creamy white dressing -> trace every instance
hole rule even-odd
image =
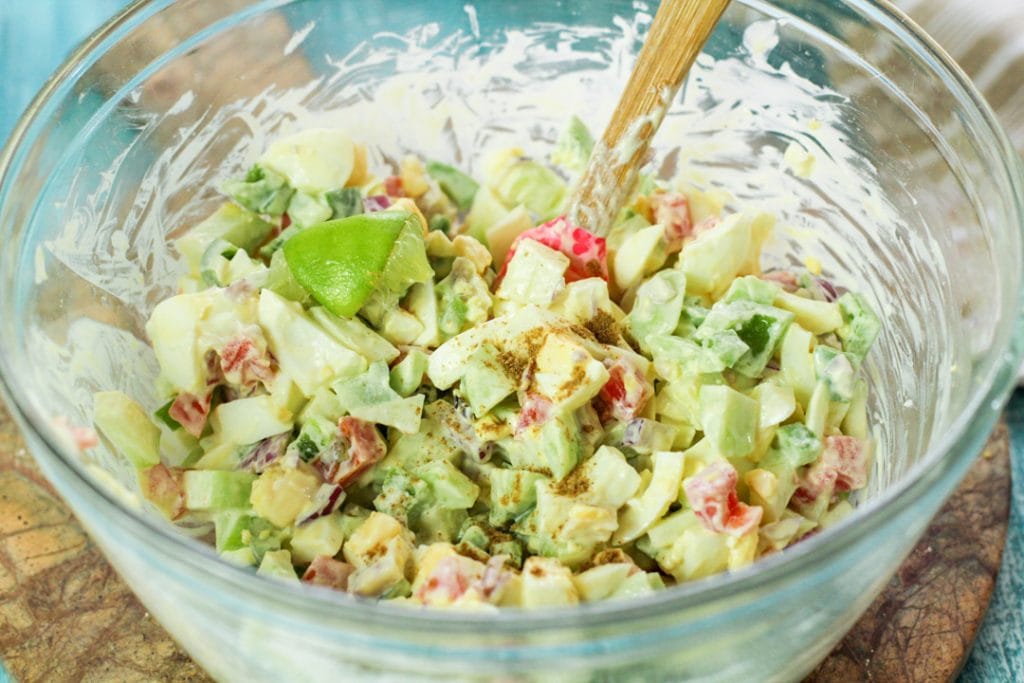
[[[629,19],[616,19],[614,27],[571,28],[577,41],[564,40],[566,27],[551,25],[507,32],[487,51],[465,49],[478,39],[464,31],[441,37],[441,26],[430,23],[405,36],[389,36],[330,62],[333,71],[301,87],[267,91],[186,123],[137,178],[127,160],[138,161],[172,113],[150,113],[142,134],[115,159],[95,193],[68,198],[74,208],[60,235],[46,244],[46,262],[56,261],[144,318],[158,301],[172,292],[183,267],[167,247],[166,234],[178,234],[214,209],[213,192],[182,201],[182,188],[205,188],[242,173],[273,138],[309,127],[341,127],[354,139],[371,142],[370,167],[384,173],[407,152],[448,161],[479,175],[483,159],[496,150],[518,145],[530,156],[545,159],[570,114],[577,113],[596,135],[602,131],[631,68],[638,42],[651,19],[644,11]],[[775,21],[760,21],[745,30],[743,58],[716,60],[701,54],[675,101],[650,115],[650,124],[664,117],[652,146],[655,156],[646,169],[651,173],[670,165],[678,185],[725,188],[730,198],[727,210],[766,211],[780,216],[783,224],[766,247],[765,265],[800,265],[809,255],[823,264],[826,274],[841,282],[855,282],[884,317],[893,313],[856,252],[870,253],[870,238],[856,231],[842,248],[828,240],[828,225],[855,223],[877,230],[905,232],[905,251],[935,259],[925,235],[908,231],[850,136],[850,121],[839,93],[798,76],[788,64],[773,68],[767,58],[780,41]],[[92,390],[116,388],[138,397],[152,396],[156,371],[151,350],[128,333],[97,323],[55,341],[38,329],[29,332],[46,392],[68,415],[87,422]],[[814,156],[812,181],[793,173],[785,159],[785,149],[796,142]],[[887,377],[891,391],[911,395],[917,380],[909,367]],[[116,213],[112,195],[134,185],[138,186],[128,214]],[[895,424],[886,400],[878,401],[872,423]],[[293,50],[321,27],[306,25],[295,32]],[[892,434],[883,434],[880,452],[903,448]],[[898,350],[883,334],[881,355],[892,359]],[[629,138],[612,152],[621,156],[636,150]],[[36,278],[56,272],[39,258]],[[872,490],[890,481],[884,474],[872,478]],[[394,72],[385,78],[365,76],[367,70]],[[588,61],[608,64],[607,70],[585,69]],[[205,158],[216,140],[218,157]],[[923,332],[925,320],[907,323]]]

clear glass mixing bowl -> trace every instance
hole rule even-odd
[[[167,241],[213,209],[218,181],[245,168],[272,135],[306,125],[340,125],[371,144],[375,164],[387,164],[409,149],[474,168],[485,150],[510,143],[542,155],[571,112],[602,129],[649,21],[651,10],[634,2],[423,2],[307,0],[139,1],[90,38],[50,80],[17,127],[0,161],[0,372],[6,396],[40,465],[147,608],[214,677],[223,680],[786,680],[801,677],[821,659],[877,594],[972,461],[996,419],[1021,357],[1022,171],[988,107],[944,54],[890,6],[864,0],[807,2],[735,0],[659,134],[651,172],[683,171],[691,182],[727,188],[731,206],[768,208],[782,219],[766,259],[795,264],[812,255],[835,280],[868,293],[887,323],[868,365],[879,454],[870,488],[853,518],[753,567],[669,590],[649,598],[555,610],[487,614],[416,611],[267,580],[219,561],[208,548],[141,510],[130,473],[108,454],[81,457],[61,425],[90,423],[92,392],[117,387],[155,407],[153,362],[141,326],[156,301],[172,292],[180,268]],[[806,179],[786,163],[790,160],[815,159]]]

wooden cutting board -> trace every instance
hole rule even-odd
[[[210,680],[147,613],[92,543],[36,467],[6,409],[0,403],[0,653],[9,671],[20,683],[77,683],[81,681],[116,681],[120,683],[155,681],[178,683]],[[922,540],[876,602],[817,670],[806,680],[821,683],[856,681],[948,681],[956,675],[966,658],[991,596],[1005,540],[1009,510],[1010,475],[1009,436],[1005,423],[1000,423],[961,487],[936,518]]]

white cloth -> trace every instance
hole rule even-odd
[[[980,3],[975,0],[895,0],[894,4],[905,12],[925,29],[961,66],[992,106],[1018,152],[1024,154],[1024,0],[989,0]]]

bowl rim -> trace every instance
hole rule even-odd
[[[991,430],[1015,380],[1017,368],[1024,353],[1024,312],[1020,307],[1022,290],[1014,292],[1017,316],[1010,326],[1014,331],[966,405],[944,433],[899,481],[859,507],[855,513],[829,530],[738,571],[726,572],[630,600],[600,602],[531,611],[511,609],[482,613],[408,608],[322,589],[276,582],[220,560],[210,548],[124,506],[110,491],[82,471],[78,455],[59,438],[47,418],[22,387],[10,384],[11,353],[0,353],[0,394],[23,431],[47,451],[46,455],[113,514],[131,534],[156,542],[226,589],[235,589],[238,595],[259,600],[236,600],[241,608],[256,612],[275,611],[276,615],[303,613],[303,624],[323,625],[337,622],[373,624],[388,628],[390,633],[406,634],[427,629],[439,633],[466,633],[486,625],[491,634],[506,635],[623,623],[699,608],[741,594],[756,594],[760,589],[832,561],[832,556],[877,529],[888,517],[914,504],[927,490],[957,473],[974,455]],[[953,59],[907,16],[885,0],[846,0],[845,6],[927,59],[931,70],[939,73],[957,100],[971,107],[996,145],[1010,183],[1017,215],[1024,230],[1024,167],[988,104]],[[60,85],[75,77],[82,63],[121,31],[128,32],[175,0],[135,0],[83,41],[53,73],[19,119],[0,155],[0,191],[32,124]],[[769,0],[739,0],[741,4],[788,15]],[[286,0],[264,2],[268,9],[284,4]]]

